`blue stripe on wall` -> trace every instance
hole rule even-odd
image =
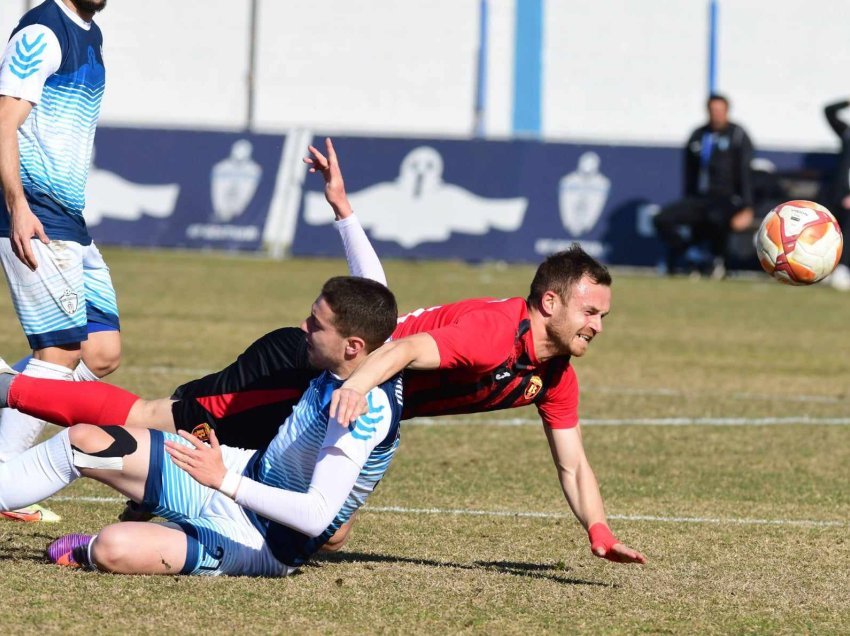
[[[516,0],[513,124],[513,133],[523,135],[539,135],[541,128],[542,41],[543,25],[543,0]]]
[[[718,39],[718,4],[717,0],[710,0],[709,5],[709,11],[708,42],[709,46],[708,57],[708,93],[713,95],[717,90],[717,63],[718,51],[717,47]]]

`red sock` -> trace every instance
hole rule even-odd
[[[25,375],[18,375],[11,383],[8,399],[9,406],[36,417],[63,426],[70,426],[80,423],[87,423],[102,426],[125,424],[130,410],[139,397],[119,387],[99,382],[79,382],[37,378]]]

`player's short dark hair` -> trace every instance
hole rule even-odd
[[[392,334],[396,326],[398,313],[396,300],[392,292],[385,286],[370,279],[347,276],[340,276],[329,279],[322,288],[321,295],[334,314],[334,325],[343,337],[358,336],[366,342],[368,352],[374,350],[386,341]]]
[[[612,280],[611,275],[606,267],[582,249],[578,243],[573,243],[569,249],[551,255],[539,266],[532,282],[527,300],[528,306],[533,307],[538,305],[546,291],[552,291],[556,293],[564,300],[568,299],[572,286],[586,276],[590,278],[594,283],[610,287]]]
[[[725,104],[728,110],[730,104],[729,99],[725,96],[721,94],[717,93],[713,93],[708,96],[706,103],[706,107],[713,101],[721,101]]]

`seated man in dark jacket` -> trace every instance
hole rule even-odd
[[[707,102],[709,121],[692,133],[685,148],[684,179],[684,198],[664,207],[654,219],[656,229],[667,249],[667,272],[673,274],[688,246],[707,240],[713,257],[713,277],[725,277],[725,254],[729,232],[743,230],[749,227],[753,217],[752,187],[749,167],[753,152],[752,144],[744,128],[728,120],[729,102],[724,96],[711,95]]]

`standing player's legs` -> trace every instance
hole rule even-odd
[[[4,239],[0,245],[0,255],[18,316],[33,351],[33,357],[27,364],[23,374],[46,379],[75,380],[95,380],[117,368],[120,355],[119,323],[116,299],[108,269],[95,245],[84,246],[72,241],[53,240],[48,246],[36,240],[30,241],[40,266],[33,272],[22,264],[13,253],[9,239]],[[30,447],[44,428],[45,421],[5,408],[0,419],[0,461],[6,461]],[[7,518],[26,521],[58,520],[58,516],[38,507],[2,515]]]
[[[116,294],[108,267],[94,242],[83,248],[82,260],[85,295],[85,303],[87,338],[82,341],[81,348],[82,359],[75,370],[75,380],[97,380],[115,371],[119,367],[121,352],[120,325]]]
[[[34,377],[62,380],[72,380],[73,370],[80,358],[80,342],[86,338],[86,319],[83,265],[83,245],[69,241],[52,241],[48,246],[36,240],[30,242],[39,264],[35,271],[31,271],[14,255],[9,238],[2,238],[0,242],[0,256],[16,312],[33,352],[33,358],[29,360],[23,373]],[[7,461],[31,446],[43,429],[45,422],[5,408],[0,419],[0,462]],[[19,520],[59,519],[36,509],[3,516]]]

